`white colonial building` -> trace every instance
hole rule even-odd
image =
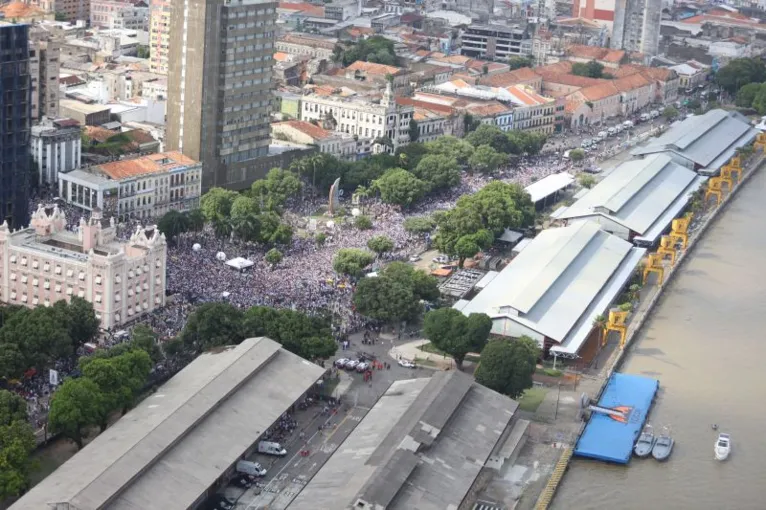
[[[397,104],[394,100],[393,92],[389,83],[380,101],[376,103],[361,99],[336,96],[309,95],[301,97],[300,120],[307,121],[320,121],[326,127],[342,133],[356,135],[359,139],[366,138],[374,140],[386,137],[391,140],[393,147],[387,149],[392,152],[410,142],[409,131],[410,122],[413,118],[414,110],[412,106]]]
[[[167,246],[165,238],[155,227],[143,228],[139,227],[126,243],[116,240],[114,221],[105,222],[96,211],[88,222],[82,218],[77,233],[66,230],[66,217],[56,206],[45,208],[41,204],[32,216],[30,228],[11,232],[6,222],[0,225],[0,302],[33,307],[41,305],[48,306],[59,300],[70,300],[75,295],[92,303],[103,328],[113,328],[144,315],[165,304]]]
[[[81,163],[81,128],[79,122],[71,119],[59,119],[53,120],[45,118],[41,122],[31,128],[30,143],[30,150],[37,167],[39,184],[47,184],[56,185],[59,173],[67,172],[79,167]]]
[[[104,217],[117,217],[121,220],[132,218],[155,218],[161,216],[170,210],[186,211],[198,207],[201,194],[201,163],[193,160],[178,152],[173,151],[103,164],[59,174],[59,196],[69,203],[87,211],[101,210]]]

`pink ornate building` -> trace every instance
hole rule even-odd
[[[115,236],[114,218],[106,223],[96,211],[88,222],[81,218],[78,233],[66,230],[66,217],[57,207],[44,207],[40,205],[32,217],[29,228],[11,232],[6,222],[0,225],[0,302],[34,307],[40,305],[48,306],[61,299],[70,300],[72,296],[78,296],[92,303],[103,328],[113,328],[142,316],[165,304],[167,246],[165,238],[155,227],[138,228],[128,242],[119,242]]]

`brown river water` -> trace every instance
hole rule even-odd
[[[762,168],[744,186],[707,232],[665,293],[650,319],[635,339],[622,367],[621,372],[646,375],[660,379],[660,392],[648,420],[658,432],[665,425],[671,427],[676,443],[671,457],[665,464],[649,459],[633,459],[628,466],[616,466],[579,459],[573,460],[552,505],[554,510],[575,509],[664,510],[706,509],[766,510],[766,171]],[[714,461],[713,448],[718,433],[711,428],[713,423],[732,435],[732,452],[727,462]]]

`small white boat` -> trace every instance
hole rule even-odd
[[[652,426],[647,424],[644,429],[634,447],[634,454],[639,458],[647,457],[651,454],[656,441]]]
[[[716,460],[722,461],[727,459],[730,453],[731,449],[731,442],[729,434],[721,433],[718,438],[715,444],[714,451],[715,456]]]

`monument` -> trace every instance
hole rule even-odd
[[[337,178],[333,184],[330,189],[329,198],[328,215],[333,216],[339,207],[340,185],[340,178]]]

